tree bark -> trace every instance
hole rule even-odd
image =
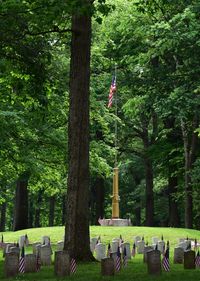
[[[92,260],[93,258],[90,248],[89,231],[89,152],[89,93],[90,71],[90,57],[91,35],[91,15],[80,15],[82,14],[72,16],[72,27],[71,54],[70,77],[70,95],[69,118],[68,133],[69,163],[68,184],[66,204],[66,216],[65,235],[64,250],[68,251],[69,254],[78,260],[87,261]],[[86,0],[84,3],[88,3]]]
[[[49,226],[53,226],[54,225],[54,221],[55,207],[55,196],[51,196],[49,199]]]
[[[62,225],[64,225],[66,221],[66,195],[63,195],[62,198]]]
[[[173,170],[169,172],[168,183],[168,187],[169,205],[169,226],[172,227],[180,227],[180,221],[178,209],[178,205],[176,201],[175,197],[177,193],[178,181],[177,176],[172,176],[172,174],[175,170],[174,168]]]
[[[29,175],[25,172],[24,174],[20,176],[17,182],[16,188],[15,201],[14,219],[14,223],[13,228],[14,231],[28,228],[28,191],[27,186],[28,188],[28,183]]]

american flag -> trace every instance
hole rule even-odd
[[[123,266],[126,267],[128,263],[127,252],[126,251],[126,247],[124,247],[123,256]]]
[[[41,266],[41,262],[40,253],[37,253],[36,260],[36,270],[39,271],[40,271]]]
[[[165,271],[169,271],[170,270],[169,257],[169,248],[167,248],[165,252],[164,256],[162,260],[162,266]]]
[[[120,248],[118,245],[117,254],[115,268],[117,272],[120,271],[121,267],[121,257]]]
[[[70,265],[70,272],[71,274],[75,273],[77,268],[75,259],[73,258],[71,258]]]
[[[200,257],[199,250],[196,255],[195,262],[196,267],[200,267]]]
[[[132,256],[135,257],[136,253],[136,246],[134,242],[132,250]]]
[[[111,246],[109,242],[107,252],[107,257],[110,257],[111,253]]]
[[[116,91],[116,76],[113,76],[110,88],[109,95],[108,107],[111,107],[112,105],[113,100],[113,96]]]
[[[21,251],[21,255],[19,261],[19,273],[24,273],[25,271],[25,253],[24,246],[23,246]]]

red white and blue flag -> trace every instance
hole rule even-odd
[[[113,96],[116,91],[116,76],[113,76],[110,88],[109,94],[108,107],[110,108],[112,106],[113,100]]]
[[[198,250],[196,257],[195,258],[195,263],[196,267],[200,267],[200,255]]]
[[[75,273],[77,268],[75,259],[73,258],[71,258],[70,265],[70,274],[74,274]]]
[[[123,256],[123,266],[126,267],[128,263],[128,259],[126,249],[126,247],[124,247]]]
[[[120,248],[118,245],[117,254],[115,268],[117,272],[120,271],[121,267],[121,257]]]
[[[170,270],[169,257],[169,247],[168,247],[165,252],[164,256],[162,260],[162,266],[165,271],[169,271]]]
[[[21,252],[21,254],[19,262],[19,273],[24,273],[25,271],[25,254],[24,247],[23,245]]]

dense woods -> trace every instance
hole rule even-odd
[[[70,220],[77,220],[84,225],[98,223],[98,217],[111,217],[112,170],[114,166],[115,146],[115,121],[118,125],[118,155],[120,175],[120,217],[131,218],[133,225],[184,227],[200,229],[200,201],[200,148],[199,143],[200,123],[200,1],[166,0],[145,1],[115,0],[90,2],[77,0],[65,1],[46,1],[38,0],[21,2],[13,0],[0,2],[0,74],[0,186],[0,231],[33,227],[60,225],[65,223],[66,210],[70,211],[70,196],[66,197],[68,187],[73,189],[75,184],[77,194],[71,193],[72,197],[77,199],[78,208],[66,225],[70,227]],[[118,115],[116,116],[114,106],[107,108],[109,89],[115,64],[117,64]],[[90,18],[92,18],[92,36],[90,41]],[[82,198],[88,205],[81,204]],[[74,100],[71,108],[72,92]],[[91,47],[91,62],[89,51]]]

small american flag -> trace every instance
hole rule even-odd
[[[200,267],[200,255],[198,250],[195,260],[195,263],[196,267]]]
[[[134,242],[133,246],[132,251],[131,255],[132,253],[132,257],[135,257],[136,253],[136,246]]]
[[[126,247],[124,247],[123,256],[123,266],[126,267],[128,263],[127,252],[126,251]]]
[[[108,107],[111,107],[113,102],[113,96],[116,91],[116,77],[115,75],[112,79],[111,86],[110,87],[109,96]]]
[[[111,253],[111,246],[109,242],[107,252],[107,257],[110,257]]]
[[[169,271],[170,270],[169,257],[169,248],[167,248],[165,252],[164,256],[162,260],[162,266],[165,271]]]
[[[25,271],[25,253],[24,246],[23,246],[21,251],[21,255],[19,261],[19,273],[24,273]]]
[[[71,258],[70,265],[70,273],[73,274],[75,273],[77,268],[75,259],[73,258]]]
[[[115,268],[117,272],[120,271],[121,267],[121,258],[120,247],[118,246],[117,252],[116,263]]]

